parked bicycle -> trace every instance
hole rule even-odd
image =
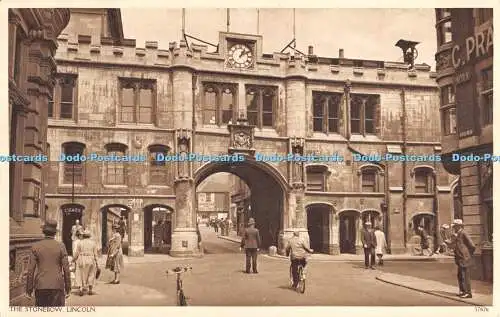
[[[298,275],[299,279],[296,289],[295,287],[296,291],[297,291],[303,294],[305,292],[306,280],[306,276],[305,269],[302,264],[299,264],[297,269],[298,271]],[[293,287],[293,279],[292,268],[290,265],[290,286]]]
[[[177,301],[177,306],[188,306],[186,297],[183,290],[182,276],[182,272],[183,273],[193,270],[191,266],[187,266],[183,267],[177,267],[171,270],[166,270],[167,276],[169,275],[176,274],[176,281]]]

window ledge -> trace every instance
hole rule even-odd
[[[335,133],[325,134],[327,133],[317,132],[313,132],[312,138],[316,139],[327,140],[334,140],[345,141],[346,139],[345,137],[340,134]]]
[[[106,188],[128,188],[128,186],[124,184],[119,184],[121,185],[115,184],[103,184],[103,187]]]
[[[73,185],[71,184],[59,184],[59,187],[64,188],[71,188]],[[75,189],[76,188],[82,188],[86,186],[82,184],[81,184],[74,184]]]
[[[153,188],[162,189],[167,189],[171,187],[167,185],[160,185],[150,184],[146,186],[148,187],[146,188],[151,188],[155,189]]]
[[[255,131],[255,136],[262,137],[270,136],[274,137],[278,137],[279,136],[276,130],[272,128],[260,128],[262,129],[256,128]]]
[[[377,135],[367,134],[368,135],[356,134],[352,134],[349,140],[352,141],[365,141],[378,142],[382,141]]]
[[[197,128],[197,132],[211,132],[224,133],[229,134],[229,130],[228,130],[227,126],[208,125],[203,124],[198,130]]]
[[[433,198],[434,196],[434,194],[432,193],[409,193],[408,192],[407,197],[414,198]]]

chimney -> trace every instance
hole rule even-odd
[[[308,55],[314,55],[313,50],[313,46],[308,46]]]
[[[339,58],[344,58],[344,49],[339,49]]]

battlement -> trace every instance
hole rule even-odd
[[[67,34],[62,34],[58,38],[59,48],[55,57],[59,60],[116,64],[124,64],[147,67],[169,67],[177,65],[181,65],[209,71],[220,71],[229,72],[233,70],[225,68],[225,55],[219,47],[216,51],[209,51],[208,46],[195,43],[189,44],[184,40],[169,43],[168,48],[159,48],[158,41],[146,41],[143,47],[138,47],[135,39],[123,39],[119,40],[105,37],[100,38],[99,44],[92,43],[91,36],[80,34],[71,37]],[[282,76],[309,75],[322,77],[336,75],[343,77],[355,76],[361,78],[384,80],[387,73],[407,73],[405,76],[401,74],[397,75],[399,81],[418,78],[434,81],[435,73],[430,71],[431,67],[425,64],[417,64],[413,70],[408,70],[406,63],[372,60],[353,59],[341,57],[335,58],[306,55],[294,51],[285,53],[260,54],[260,56],[256,56],[256,65],[249,73],[257,72],[261,75]],[[428,80],[427,85],[432,83]]]

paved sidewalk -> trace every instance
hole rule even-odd
[[[172,257],[168,255],[164,254],[146,254],[142,257],[132,257],[124,255],[124,265],[135,264],[153,263],[172,262],[185,260],[187,258],[177,257]],[[102,256],[98,258],[98,263],[101,268],[104,268],[106,261],[107,256]]]
[[[493,294],[489,294],[477,293],[475,289],[472,290],[473,298],[469,299],[464,299],[457,297],[458,287],[434,281],[409,276],[390,273],[382,273],[376,277],[377,280],[398,286],[424,293],[441,297],[476,306],[492,306],[493,302]]]
[[[387,253],[384,257],[384,261],[442,261],[444,262],[453,261],[453,257],[444,255],[436,254],[432,256],[416,256],[408,254],[398,254],[392,255]],[[311,255],[310,259],[316,261],[334,262],[338,261],[343,262],[355,261],[356,262],[360,261],[364,261],[364,255],[356,254],[343,254],[339,255],[317,254],[318,253]],[[236,236],[236,232],[231,232],[229,236],[218,236],[219,238],[237,243],[241,243],[241,238]],[[287,259],[289,258],[284,256],[278,255],[274,256],[264,255],[273,258],[280,258]]]
[[[115,306],[111,303],[116,302],[116,306],[122,306],[125,302],[127,306],[158,306],[171,305],[175,304],[175,298],[170,298],[164,293],[151,288],[136,285],[124,284],[122,283],[118,285],[109,284],[103,280],[112,280],[111,276],[97,282],[95,289],[95,294],[90,296],[86,294],[80,297],[75,289],[68,299],[66,305],[69,306]]]

